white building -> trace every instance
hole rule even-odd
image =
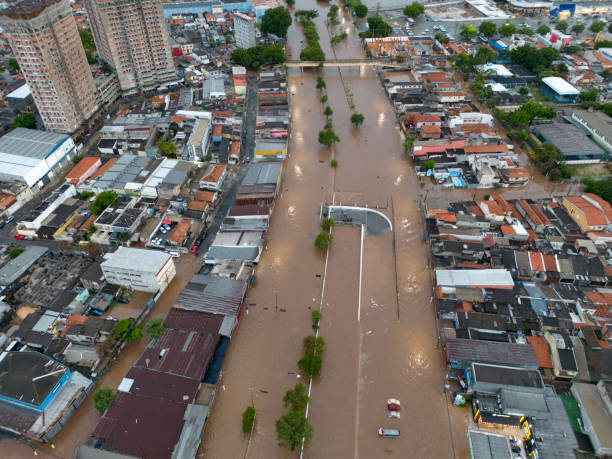
[[[455,128],[460,125],[467,124],[486,124],[491,127],[493,127],[493,116],[489,114],[477,112],[470,112],[466,113],[461,113],[457,116],[450,118],[449,122],[449,126],[451,129]]]
[[[236,46],[240,48],[247,49],[256,46],[256,33],[255,18],[252,17],[240,12],[236,11],[234,13],[234,27]]]
[[[30,188],[37,186],[41,188],[54,177],[56,167],[69,164],[71,159],[76,153],[75,144],[70,136],[62,134],[23,128],[16,128],[0,138],[0,180],[25,182]]]
[[[131,288],[132,290],[151,292],[164,291],[176,275],[176,269],[172,258],[168,253],[159,251],[124,247],[119,247],[117,251],[108,255],[105,261],[101,265],[102,272],[109,283]]]
[[[197,119],[191,135],[186,145],[187,156],[183,159],[194,162],[203,161],[208,152],[209,140],[211,133],[211,123],[204,119]]]

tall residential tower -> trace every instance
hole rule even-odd
[[[18,62],[31,91],[36,105],[47,130],[64,133],[72,133],[98,110],[94,81],[83,48],[70,5],[68,0],[20,0],[0,12],[0,24]]]
[[[256,31],[255,18],[240,12],[236,11],[233,14],[233,19],[235,36],[236,46],[240,48],[247,49],[256,46]]]
[[[168,34],[163,13],[161,0],[85,0],[85,6],[87,10],[99,57],[116,70],[122,91],[127,94],[150,90],[173,81],[177,79],[171,53]]]

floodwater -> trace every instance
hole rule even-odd
[[[291,69],[288,80],[292,116],[290,156],[286,161],[282,189],[268,235],[267,248],[256,270],[258,284],[248,292],[249,314],[244,315],[231,343],[223,369],[223,379],[205,429],[199,457],[224,458],[286,458],[300,455],[276,445],[275,422],[285,411],[282,405],[283,393],[297,382],[296,372],[303,338],[311,333],[310,309],[322,306],[321,334],[327,343],[323,359],[322,376],[313,382],[309,418],[314,430],[311,448],[305,451],[306,458],[439,457],[466,457],[468,453],[465,439],[466,409],[449,407],[443,391],[445,372],[431,302],[431,277],[422,236],[423,220],[414,201],[424,194],[402,149],[402,138],[394,114],[376,73],[370,70],[326,68],[320,71]],[[337,225],[333,230],[334,240],[328,259],[312,246],[319,229],[318,213],[322,202],[377,206],[393,221],[395,231],[385,230],[378,235],[366,235],[364,243],[361,300],[359,309],[360,227]],[[333,153],[317,144],[317,135],[325,122],[315,85],[319,73],[325,78],[334,127],[341,140]],[[350,37],[335,48],[338,58],[364,57],[355,29],[346,19],[332,34],[345,30]],[[315,19],[326,56],[333,56],[324,22],[327,8],[311,0],[300,2],[300,9],[319,8],[321,17]],[[240,431],[240,414],[252,401],[257,411],[254,434],[247,451],[248,438]],[[351,111],[346,92],[347,84],[354,96],[356,108],[366,119],[360,130],[350,125]],[[298,58],[303,33],[295,24],[289,29],[288,42],[292,58]],[[391,397],[401,399],[402,420],[387,418],[385,403]],[[378,439],[378,427],[401,429],[400,440]],[[340,163],[336,169],[329,167],[332,156]],[[397,250],[397,262],[393,250],[394,238]]]
[[[89,396],[58,434],[52,440],[54,448],[49,444],[27,443],[21,440],[4,440],[0,442],[0,458],[5,459],[20,459],[32,455],[35,448],[38,452],[40,457],[45,459],[54,457],[73,458],[77,447],[86,442],[100,419],[100,415],[93,405],[93,398]],[[154,317],[165,317],[180,292],[191,278],[201,267],[201,259],[197,259],[191,254],[187,254],[178,259],[176,277],[153,307],[145,322]],[[116,388],[146,347],[149,341],[148,336],[144,332],[144,337],[140,340],[126,346],[112,363],[95,388],[110,387]],[[128,304],[118,304],[108,313],[112,316],[129,317],[136,317],[147,303],[151,295],[143,292],[136,292],[132,301]]]

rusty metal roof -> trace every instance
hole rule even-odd
[[[219,336],[207,333],[199,333],[195,331],[167,329],[161,337],[150,342],[147,348],[140,357],[135,366],[143,368],[147,368],[170,374],[182,376],[198,380],[202,379],[211,360],[219,340]]]

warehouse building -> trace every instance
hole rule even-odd
[[[558,77],[547,77],[542,79],[542,91],[554,101],[558,103],[575,103],[580,93],[576,88],[562,78]]]
[[[124,247],[119,247],[117,251],[107,256],[108,258],[100,265],[107,282],[140,291],[153,292],[163,292],[174,278],[176,274],[175,266],[171,256],[167,253],[158,251]]]
[[[23,128],[17,128],[0,138],[0,180],[9,181],[23,181],[31,188],[37,186],[41,188],[54,177],[54,169],[68,163],[76,153],[76,147],[71,137],[64,134],[60,134]]]
[[[600,163],[606,159],[606,155],[603,149],[595,143],[577,127],[572,124],[554,122],[546,124],[540,124],[533,127],[533,131],[539,139],[552,144],[562,156],[564,161],[569,164],[579,164]]]

